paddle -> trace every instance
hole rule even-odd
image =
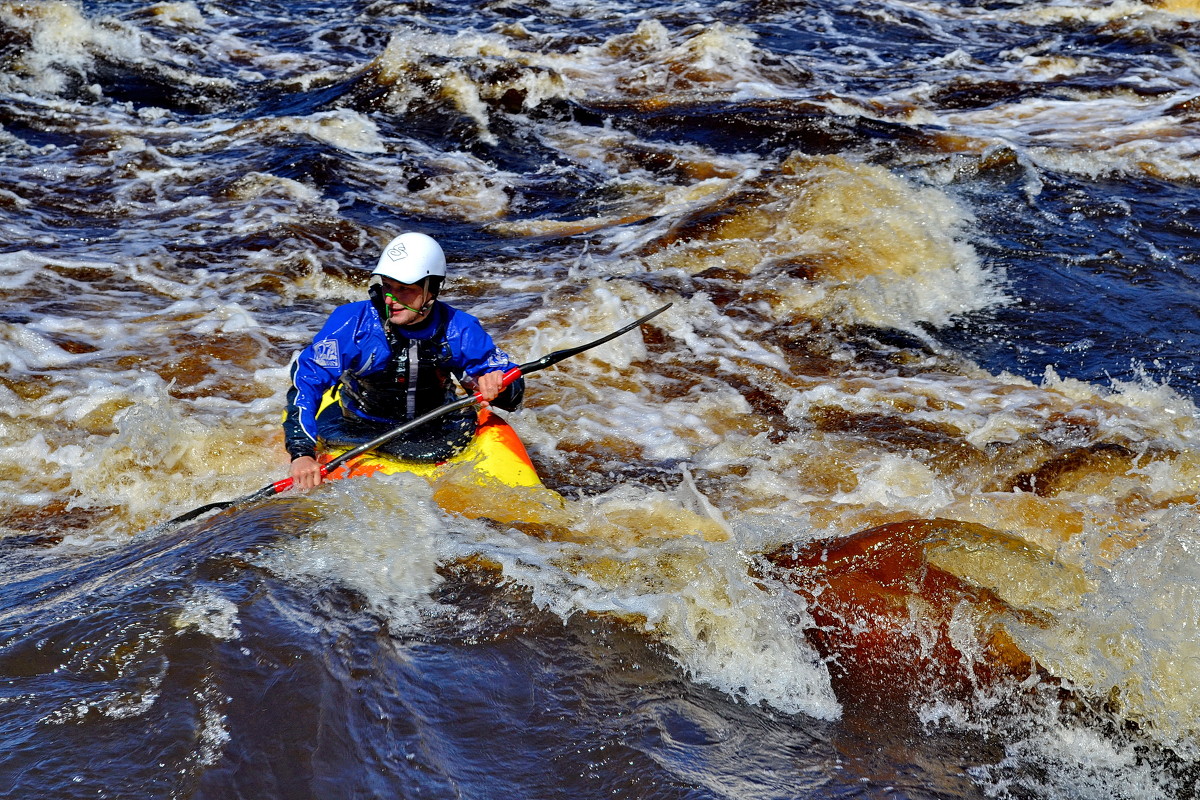
[[[351,459],[370,451],[421,425],[465,407],[485,403],[478,393],[437,408],[419,417],[394,428],[381,435],[342,454],[322,466],[322,475],[327,475]],[[503,385],[507,386],[520,377],[555,364],[567,358],[600,345],[626,333],[660,314],[673,304],[669,303],[619,329],[586,344],[553,352],[538,359],[508,370],[503,377]],[[189,521],[211,511],[258,501],[290,489],[294,480],[289,477],[268,485],[250,494],[232,500],[210,503],[169,520],[165,525],[169,526]]]

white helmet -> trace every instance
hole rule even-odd
[[[428,277],[442,278],[446,277],[446,260],[443,250],[434,239],[424,233],[411,232],[400,235],[391,240],[384,249],[372,274],[387,277],[405,284],[416,284]]]

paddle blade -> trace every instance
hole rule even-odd
[[[275,482],[260,489],[248,495],[235,499],[210,503],[187,512],[170,520],[165,524],[169,526],[179,524],[193,520],[209,512],[224,509],[237,505],[261,500],[291,488],[293,482],[292,478],[288,477]]]

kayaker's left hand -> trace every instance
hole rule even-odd
[[[498,370],[478,376],[473,379],[474,387],[475,391],[481,396],[483,400],[489,402],[497,397],[504,388],[503,378],[505,373]]]

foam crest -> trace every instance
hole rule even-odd
[[[1016,13],[1024,22],[1038,24],[1052,24],[1068,21],[1084,23],[1099,26],[1116,26],[1123,29],[1136,30],[1142,27],[1162,28],[1178,26],[1182,19],[1193,19],[1200,15],[1200,5],[1194,0],[1116,0],[1116,2],[1086,2],[1074,4],[1053,3],[1031,9],[1022,13]]]
[[[376,199],[402,211],[435,218],[486,222],[505,217],[510,213],[512,196],[519,182],[516,175],[499,169],[482,159],[460,151],[442,151],[414,141],[405,147],[419,165],[419,175],[396,169],[391,164],[361,163],[355,170],[365,179],[378,187]]]
[[[388,152],[375,121],[364,115],[349,109],[340,109],[334,111],[322,112],[303,117],[274,118],[267,127],[283,132],[302,133],[322,142],[352,153],[375,154]],[[272,133],[268,131],[263,134],[268,136]]]
[[[1199,635],[1200,617],[1200,529],[1195,520],[1195,507],[1181,505],[1162,515],[1149,530],[1149,539],[1121,554],[1109,570],[1101,572],[1094,591],[1083,596],[1080,604],[1061,609],[1058,624],[1048,627],[1027,626],[1014,629],[1021,642],[1055,674],[1091,696],[1104,697],[1124,716],[1145,727],[1155,738],[1191,760],[1200,757],[1195,745],[1200,714],[1200,691],[1195,686],[1193,665],[1200,657]]]
[[[179,27],[197,29],[210,28],[201,10],[194,2],[157,2],[150,9],[156,23],[168,27]]]
[[[14,70],[6,70],[3,82],[7,91],[23,88],[21,78],[29,82],[28,89],[48,94],[58,93],[66,86],[70,72],[84,70],[92,62],[87,46],[93,42],[96,34],[94,28],[73,3],[53,1],[34,5],[23,3],[5,3],[0,6],[0,17],[10,29],[23,32],[29,37],[30,47]]]
[[[452,557],[454,530],[433,500],[429,482],[412,475],[375,475],[371,479],[329,482],[308,495],[304,502],[314,504],[312,525],[308,536],[290,539],[260,556],[263,565],[282,575],[305,582],[315,580],[354,590],[399,626],[416,625],[422,613],[434,607],[430,594],[443,580],[436,569]]]
[[[649,628],[673,648],[674,657],[695,679],[753,704],[764,703],[789,713],[803,713],[823,720],[840,717],[841,709],[832,692],[826,670],[795,624],[805,616],[803,606],[782,593],[774,595],[756,586],[747,574],[747,563],[732,549],[709,547],[693,557],[691,569],[652,593],[635,584],[620,591],[634,590],[627,608],[647,617]]]
[[[179,509],[183,505],[198,506],[216,497],[235,497],[266,482],[268,478],[283,471],[284,454],[277,447],[278,431],[213,424],[185,411],[166,392],[162,382],[147,378],[142,384],[124,388],[121,393],[128,405],[111,417],[115,432],[107,436],[92,436],[84,454],[69,465],[66,487],[72,507],[97,510],[112,508],[120,510],[120,520],[110,520],[109,524],[149,527],[170,515],[163,509]],[[130,404],[130,393],[137,397]]]
[[[929,720],[936,724],[951,719],[959,729],[975,729],[986,735],[994,732],[996,723],[1004,726],[1007,740],[1004,757],[994,763],[970,767],[969,772],[985,792],[994,796],[1032,795],[1053,800],[1072,800],[1082,797],[1099,799],[1117,796],[1134,800],[1152,800],[1173,794],[1172,781],[1152,759],[1146,759],[1141,744],[1119,740],[1083,726],[1050,707],[1043,707],[1037,719],[993,719],[990,724],[972,724],[960,711],[942,706],[927,712]]]
[[[693,26],[671,34],[658,20],[644,20],[633,33],[620,34],[601,44],[583,46],[570,55],[532,49],[518,37],[513,40],[466,31],[454,36],[424,33],[408,29],[396,32],[374,64],[396,110],[405,110],[428,100],[447,101],[475,123],[479,137],[487,143],[497,143],[490,118],[496,108],[525,112],[554,101],[592,99],[604,103],[693,101],[697,95],[736,97],[781,94],[776,82],[795,81],[799,74],[787,65],[766,57],[751,44],[756,35],[747,29],[720,23]]]
[[[13,372],[31,372],[54,367],[61,367],[73,361],[72,355],[56,345],[51,340],[26,326],[18,326],[0,323],[0,364],[6,367]]]
[[[647,261],[657,268],[683,269],[694,274],[716,269],[745,275],[754,288],[769,291],[776,317],[786,321],[797,315],[908,329],[923,321],[943,325],[953,316],[1003,301],[995,278],[983,269],[966,239],[970,216],[947,196],[930,187],[917,187],[878,167],[850,162],[839,157],[812,157],[794,154],[750,190],[735,193],[697,215],[697,223],[680,225],[652,247]]]
[[[993,104],[980,109],[930,113],[929,120],[947,126],[974,140],[1017,148],[1023,158],[1043,169],[1100,179],[1115,175],[1143,176],[1170,181],[1192,181],[1198,176],[1191,154],[1195,151],[1195,137],[1191,129],[1188,101],[1169,93],[1162,97],[1143,97],[1135,94],[1115,93],[1069,100],[1035,97]],[[1093,73],[1104,68],[1104,64],[1079,65],[1077,71]]]
[[[611,614],[647,631],[669,646],[671,655],[695,679],[752,703],[764,702],[786,711],[830,720],[841,713],[829,687],[828,676],[793,622],[804,610],[791,595],[771,593],[750,577],[746,560],[734,541],[695,536],[694,522],[676,523],[688,499],[670,498],[630,487],[577,505],[568,541],[513,540],[507,537],[490,538],[479,545],[484,556],[499,563],[506,577],[531,588],[535,603],[565,618],[582,613]]]
[[[726,95],[748,85],[759,87],[769,85],[759,61],[760,54],[752,44],[755,34],[744,28],[719,23],[691,26],[673,35],[658,20],[643,20],[632,34],[616,37],[605,44],[602,52],[606,55],[633,62],[628,72],[616,80],[613,88],[636,97],[686,95],[692,100],[710,93]]]
[[[14,65],[15,69],[5,71],[0,82],[8,91],[26,91],[39,95],[59,95],[78,90],[81,82],[86,82],[98,58],[113,63],[140,67],[151,66],[156,72],[182,84],[218,91],[233,89],[233,82],[224,78],[211,78],[188,66],[189,58],[170,44],[155,37],[151,33],[112,16],[89,18],[73,3],[53,0],[39,4],[11,3],[0,4],[0,17],[9,29],[28,37],[29,44]],[[99,97],[103,90],[97,83],[90,83],[86,91],[94,97]],[[182,21],[184,16],[176,14],[175,21]]]
[[[396,111],[405,111],[417,104],[430,101],[447,102],[474,122],[481,140],[494,145],[498,140],[490,129],[491,105],[506,100],[530,109],[547,100],[572,93],[564,85],[560,74],[552,68],[556,58],[516,49],[500,39],[465,31],[454,37],[404,30],[393,35],[384,51],[373,63],[379,81],[389,88],[389,99]]]
[[[929,515],[946,505],[952,498],[951,492],[938,478],[935,472],[918,460],[894,455],[886,455],[855,470],[856,486],[852,492],[839,493],[830,498],[832,502],[856,505],[877,505],[891,510],[906,509],[918,515]]]
[[[587,343],[619,328],[664,303],[635,287],[595,280],[589,282],[574,300],[545,306],[528,314],[521,330],[512,335],[513,349],[526,353],[539,355]],[[647,352],[639,331],[635,330],[604,344],[573,357],[570,365],[591,364],[594,368],[604,364],[610,370],[628,369],[634,361],[645,357]],[[675,312],[669,308],[665,313],[656,317],[652,324],[670,318]]]
[[[0,254],[0,287],[7,290],[21,288],[27,286],[36,275],[43,262],[33,253],[27,250],[21,250]]]

